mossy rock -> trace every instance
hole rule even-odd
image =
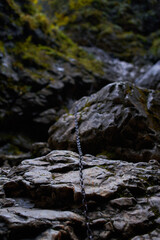
[[[118,58],[131,61],[137,56],[143,57],[150,54],[149,50],[152,45],[151,52],[154,56],[154,60],[159,58],[159,51],[158,49],[159,43],[158,39],[151,39],[150,36],[158,31],[160,22],[159,17],[159,12],[160,6],[158,0],[152,1],[140,1],[125,0],[121,1],[115,0],[109,1],[87,0],[89,1],[77,0],[63,1],[43,0],[44,11],[47,11],[54,23],[60,27],[76,42],[81,45],[93,46],[94,45],[99,47]]]

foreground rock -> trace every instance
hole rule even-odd
[[[33,159],[25,160],[17,167],[12,168],[11,172],[3,171],[2,172],[4,182],[3,187],[6,198],[1,199],[0,222],[1,227],[0,236],[2,240],[34,239],[38,240],[43,239],[47,240],[52,239],[70,239],[75,240],[82,239],[86,239],[86,231],[83,218],[81,215],[81,194],[79,185],[78,162],[78,154],[68,151],[53,151],[46,156]],[[134,240],[143,239],[145,240],[150,239],[158,240],[160,236],[159,228],[160,222],[160,189],[159,185],[160,181],[160,173],[158,161],[153,160],[148,163],[130,163],[118,160],[109,160],[103,156],[97,157],[90,155],[84,155],[84,171],[86,192],[89,208],[89,216],[91,220],[91,227],[93,231],[94,239],[100,240],[104,239],[113,240],[130,239]]]
[[[0,214],[2,219],[6,220],[8,223],[9,232],[7,228],[5,233],[5,231],[1,230],[1,232],[3,232],[2,236],[7,236],[9,237],[3,239],[21,239],[35,237],[41,233],[42,232],[43,232],[42,236],[41,236],[35,239],[44,239],[44,237],[46,237],[45,239],[61,239],[65,238],[72,239],[72,230],[71,226],[66,226],[69,225],[74,225],[78,228],[82,223],[83,218],[71,212],[67,211],[62,212],[58,211],[49,210],[31,209],[27,209],[19,207],[12,207],[8,208],[5,208],[1,210]],[[56,230],[52,229],[52,225],[55,225]],[[61,231],[57,229],[61,227]],[[64,226],[62,228],[62,222]],[[71,231],[70,233],[68,232]]]
[[[160,111],[159,113],[160,105],[160,91],[154,91],[141,89],[129,83],[116,83],[108,85],[95,94],[94,94],[89,97],[84,97],[74,104],[73,107],[69,113],[62,116],[49,130],[50,137],[49,140],[49,144],[52,149],[67,149],[76,150],[76,141],[74,121],[74,107],[78,106],[78,114],[80,134],[83,151],[86,153],[96,154],[103,153],[113,159],[122,159],[135,162],[140,161],[147,161],[152,158],[160,160]]]

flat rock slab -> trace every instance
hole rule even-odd
[[[116,159],[121,159],[134,162],[143,161],[147,161],[154,158],[155,159],[160,160],[160,92],[136,87],[130,83],[125,82],[123,83],[114,83],[106,86],[96,93],[88,97],[84,97],[75,103],[69,113],[62,115],[58,121],[54,125],[50,127],[49,132],[50,137],[48,141],[51,149],[65,149],[76,150],[76,139],[74,117],[74,110],[76,105],[78,109],[78,113],[77,115],[79,123],[79,129],[82,148],[84,153],[89,153],[94,155],[99,154],[106,154],[109,158]]]
[[[30,239],[31,237],[35,237],[46,230],[47,229],[52,229],[53,226],[58,229],[65,230],[65,225],[70,224],[74,224],[78,227],[82,226],[84,219],[78,215],[74,213],[67,211],[42,210],[43,209],[28,209],[20,207],[12,207],[8,208],[5,208],[0,210],[0,222],[2,226],[2,230],[0,232],[1,239]],[[67,233],[63,234],[62,235],[60,230],[58,231],[52,230],[51,238],[45,238],[48,239],[57,239],[57,236],[63,236],[63,235],[67,237]]]
[[[60,151],[52,151],[48,155],[38,158],[25,160],[18,166],[12,168],[6,176],[3,188],[6,198],[3,198],[0,211],[0,224],[1,228],[0,235],[2,240],[11,239],[35,239],[37,240],[44,239],[48,240],[53,239],[87,239],[81,204],[82,196],[79,184],[78,160],[78,154],[70,151]],[[103,156],[95,157],[89,154],[84,156],[84,172],[86,196],[88,201],[89,215],[95,240],[102,239],[116,240],[127,239],[142,239],[147,240],[150,232],[153,232],[154,236],[159,237],[160,212],[160,173],[159,164],[156,160],[152,160],[148,163],[143,162],[137,163],[130,163],[118,160],[109,160]]]

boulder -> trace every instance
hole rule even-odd
[[[0,236],[2,240],[9,239],[15,240],[26,239],[30,240],[34,239],[38,240],[43,239],[47,240],[54,239],[68,239],[70,240],[87,239],[84,219],[82,215],[82,196],[80,188],[78,168],[79,164],[79,158],[76,152],[62,151],[53,151],[46,155],[38,158],[25,160],[18,166],[13,168],[9,171],[1,171],[2,179],[1,183],[5,196],[0,203],[1,208],[0,213]],[[143,162],[137,163],[130,163],[119,160],[110,160],[103,156],[96,157],[86,154],[83,159],[84,167],[84,179],[86,196],[88,203],[88,211],[94,238],[96,240],[101,240],[142,239],[147,240],[150,233],[158,240],[159,235],[160,191],[160,172],[159,164],[156,160],[152,160],[148,163]]]
[[[147,161],[152,158],[160,160],[160,111],[159,113],[160,105],[160,92],[156,91],[139,88],[132,84],[127,82],[123,83],[114,83],[106,86],[96,93],[88,97],[84,97],[75,103],[69,113],[64,114],[60,118],[49,130],[49,145],[51,149],[65,149],[76,150],[76,139],[74,119],[74,113],[75,105],[78,109],[78,113],[77,115],[79,123],[79,130],[82,147],[84,153],[97,154],[104,154],[113,159],[122,159],[135,162],[142,161]]]
[[[149,89],[155,89],[160,90],[160,61],[159,61],[154,65],[143,75],[135,81],[136,85],[139,86]]]
[[[31,153],[32,157],[39,157],[45,155],[51,151],[48,146],[48,143],[46,142],[35,142],[37,143],[33,143],[31,149]]]

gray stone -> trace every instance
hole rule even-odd
[[[132,240],[159,240],[160,238],[160,229],[156,229],[158,230],[155,230],[149,233],[150,234],[146,234],[139,236],[137,236],[131,239]]]
[[[89,97],[84,97],[75,103],[69,113],[64,114],[49,130],[49,146],[53,149],[64,149],[77,150],[74,119],[74,107],[78,106],[78,115],[80,136],[82,147],[84,153],[99,154],[106,154],[109,158],[116,159],[122,159],[135,162],[142,161],[147,161],[154,158],[155,159],[160,160],[160,114],[159,110],[160,108],[160,92],[141,89],[129,83],[114,83],[108,85]]]
[[[23,160],[29,158],[31,156],[30,153],[24,153],[26,154],[13,155],[9,154],[9,155],[0,154],[0,159],[1,165],[3,165],[8,166],[8,165],[12,167],[12,166],[16,166],[20,164]]]
[[[35,157],[36,157],[42,156],[47,154],[52,150],[50,150],[47,142],[37,142],[33,144],[32,143],[31,151],[31,155]]]
[[[46,124],[50,124],[51,125],[54,121],[55,123],[56,118],[57,114],[56,116],[56,111],[53,109],[49,109],[47,110],[46,110],[38,115],[39,116],[35,116],[37,117],[33,119],[34,121],[34,122]]]
[[[45,240],[53,239],[57,240],[57,236],[61,237],[65,234],[61,234],[61,231],[65,230],[63,229],[68,230],[63,227],[62,223],[67,225],[67,223],[69,224],[74,223],[78,228],[80,224],[82,226],[83,218],[79,216],[80,215],[68,211],[60,212],[60,211],[36,209],[28,209],[20,207],[11,207],[9,208],[5,208],[0,210],[1,223],[2,221],[7,222],[8,228],[6,232],[6,229],[2,227],[0,233],[1,239],[26,239],[26,238],[30,239],[39,235],[47,229],[51,229],[46,233],[43,233],[42,236],[41,236],[36,239],[45,239],[42,237],[46,236]],[[52,230],[52,225],[55,226],[60,229],[59,231]],[[70,235],[68,234],[66,230],[66,234],[66,235]]]
[[[82,196],[80,188],[78,167],[79,161],[78,154],[70,151],[52,151],[48,155],[32,159],[23,160],[20,165],[11,169],[9,173],[7,169],[1,172],[5,177],[2,178],[2,185],[5,195],[1,201],[0,218],[1,229],[0,236],[4,240],[7,234],[17,240],[26,238],[30,240],[34,239],[38,240],[65,239],[70,239],[75,240],[82,239],[86,239],[86,231],[84,223],[84,219],[81,215],[81,204]],[[148,229],[152,230],[154,234],[153,236],[157,237],[159,232],[159,198],[160,190],[157,186],[160,182],[160,172],[159,163],[153,160],[148,163],[133,163],[117,160],[109,160],[105,157],[96,157],[88,154],[83,157],[86,196],[88,203],[89,215],[91,222],[91,226],[95,240],[113,239],[117,240],[126,239],[157,239],[155,238],[148,238]],[[152,187],[155,191],[149,191]]]
[[[84,47],[85,50],[90,53],[94,55],[97,60],[103,62],[103,67],[105,75],[106,82],[108,81],[109,83],[114,82],[123,82],[125,81],[134,82],[136,78],[139,78],[143,76],[146,71],[152,67],[148,64],[143,66],[144,67],[139,67],[138,65],[134,65],[134,64],[123,61],[121,61],[118,59],[112,57],[103,50],[99,48],[95,47]]]
[[[155,89],[160,90],[160,61],[158,61],[155,65],[148,70],[144,75],[137,79],[136,79],[135,83],[139,86],[144,87],[150,89]]]
[[[115,199],[111,201],[111,204],[114,206],[118,206],[116,207],[122,208],[120,207],[124,208],[132,206],[135,204],[136,204],[136,200],[134,198],[120,197],[122,198]]]

